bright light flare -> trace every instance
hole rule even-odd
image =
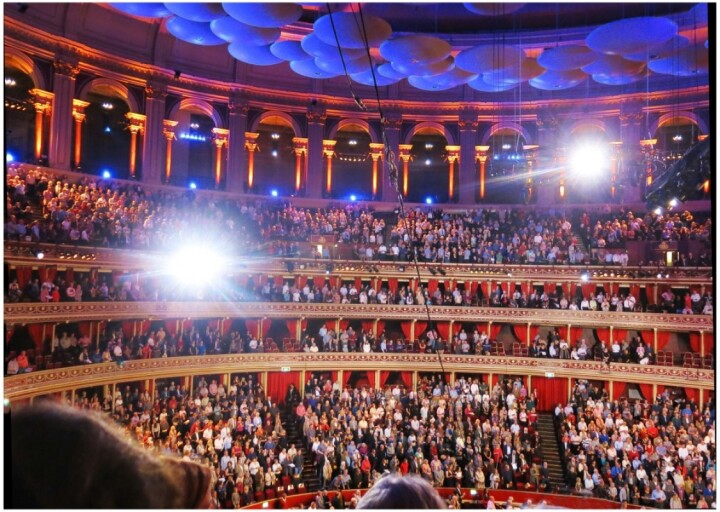
[[[570,170],[577,175],[587,177],[593,177],[597,176],[609,167],[609,159],[607,149],[596,143],[585,143],[576,147],[571,153],[568,161]]]
[[[173,278],[181,284],[190,287],[195,287],[209,285],[222,276],[228,264],[226,258],[209,248],[198,246],[192,246],[178,249],[168,262],[167,270]]]

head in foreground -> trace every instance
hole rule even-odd
[[[389,475],[379,480],[363,497],[358,504],[357,509],[446,509],[446,504],[438,493],[428,482],[421,478],[410,476],[403,477],[395,475]]]

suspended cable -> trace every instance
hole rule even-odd
[[[343,69],[348,85],[350,93],[357,106],[363,111],[367,111],[367,108],[360,97],[355,94],[350,76],[349,75],[342,49],[340,45],[339,39],[333,18],[330,3],[326,3],[327,8],[332,30],[340,57]]]

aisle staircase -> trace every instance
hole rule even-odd
[[[539,415],[537,425],[537,429],[540,433],[543,447],[543,458],[548,464],[551,485],[551,489],[565,488],[564,468],[560,454],[558,441],[553,422],[552,413],[544,413]]]
[[[293,411],[288,411],[283,408],[281,412],[281,418],[282,424],[287,433],[288,445],[294,443],[297,448],[302,448],[304,456],[304,466],[303,471],[299,480],[305,484],[306,492],[311,492],[319,490],[321,485],[320,480],[317,476],[316,470],[314,464],[314,457],[308,448],[301,430],[299,431],[295,422],[295,415]],[[294,482],[296,489],[299,481]]]

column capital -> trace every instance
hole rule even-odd
[[[176,139],[175,129],[178,125],[178,121],[171,120],[167,119],[163,119],[163,134],[168,141]]]
[[[214,127],[211,131],[214,137],[213,143],[218,147],[222,147],[227,145],[229,137],[229,129],[220,128]]]
[[[461,131],[474,131],[478,129],[479,123],[478,117],[479,113],[477,110],[471,107],[464,107],[460,109],[459,115],[458,126]]]
[[[476,161],[484,162],[487,161],[488,156],[488,152],[491,146],[488,145],[475,145],[475,157]]]
[[[125,116],[128,121],[128,129],[132,133],[143,132],[145,128],[146,116],[142,114],[132,112],[128,112]]]
[[[53,63],[53,67],[55,74],[66,76],[70,78],[75,79],[80,71],[79,67],[77,62],[73,62],[63,59],[56,59]]]
[[[45,113],[49,113],[52,107],[54,99],[54,93],[35,88],[29,91],[29,92],[34,99],[33,105],[37,112]]]
[[[307,153],[308,147],[308,139],[306,138],[296,137],[292,139],[294,153],[297,155],[302,155]]]
[[[90,102],[83,101],[78,99],[73,99],[73,105],[72,116],[76,121],[81,122],[85,119],[86,116],[84,111],[90,104]]]
[[[250,152],[256,151],[258,147],[257,144],[257,140],[260,134],[253,132],[245,132],[245,149]]]
[[[231,99],[228,104],[228,110],[230,114],[234,114],[247,115],[249,111],[249,104],[245,101],[237,99]]]
[[[146,84],[145,91],[146,99],[153,100],[165,100],[168,94],[166,86],[158,84]]]
[[[461,146],[457,145],[446,145],[445,147],[447,154],[448,161],[453,162],[459,160],[460,154]]]
[[[385,117],[382,119],[382,123],[385,129],[394,130],[400,130],[403,122],[402,116],[398,115],[391,117]]]
[[[323,140],[323,154],[329,158],[333,157],[335,153],[334,148],[337,142],[336,140]]]
[[[381,158],[384,152],[384,144],[380,143],[371,143],[369,144],[370,150],[370,155],[374,161],[380,158]]]

